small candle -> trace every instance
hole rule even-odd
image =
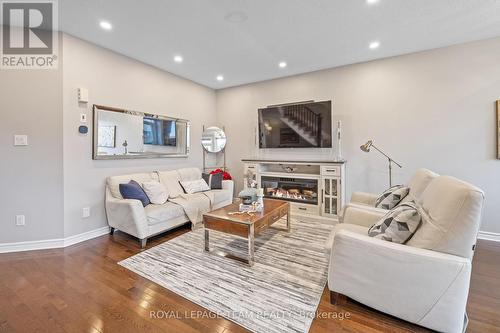
[[[258,196],[262,196],[260,197],[264,196],[264,192],[262,188],[258,188],[256,192],[257,197]]]

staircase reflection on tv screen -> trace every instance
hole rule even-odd
[[[260,148],[332,148],[332,124],[331,101],[325,101],[323,102],[315,102],[269,107],[258,110],[259,120],[259,144]]]

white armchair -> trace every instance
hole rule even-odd
[[[471,270],[471,262],[480,222],[484,196],[483,192],[475,187],[452,177],[441,176],[434,179],[422,194],[419,206],[423,219],[423,223],[411,239],[404,246],[367,236],[368,227],[384,216],[385,210],[366,209],[359,207],[352,207],[346,213],[344,223],[337,225],[330,239],[331,252],[328,282],[332,303],[337,303],[346,296],[378,310],[422,326],[442,332],[462,332],[466,325],[466,308]]]
[[[419,201],[423,193],[429,184],[432,180],[439,176],[439,175],[427,169],[422,168],[417,170],[410,180],[407,185],[410,189],[408,196],[404,198],[402,202],[405,202],[413,200],[415,201]],[[369,193],[365,192],[354,192],[351,197],[351,201],[346,205],[345,205],[340,217],[340,221],[343,221],[345,215],[351,207],[375,208],[376,201],[380,194]]]
[[[359,192],[354,192],[351,197],[351,203],[362,205],[366,206],[375,207],[376,201],[380,195],[380,194],[361,192],[357,191]]]

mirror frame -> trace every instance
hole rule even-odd
[[[190,121],[186,119],[170,117],[162,115],[153,114],[105,106],[93,104],[93,134],[92,141],[93,151],[92,155],[94,160],[111,160],[134,159],[171,158],[188,157],[190,152]],[[167,120],[172,120],[186,123],[186,154],[163,154],[159,153],[155,154],[139,155],[98,155],[98,119],[97,114],[98,110],[105,111],[119,112],[136,116],[148,117]]]
[[[224,130],[224,129],[221,128],[217,126],[210,126],[206,128],[202,131],[201,145],[205,152],[213,154],[217,154],[225,151],[225,149],[227,145],[227,136]],[[225,140],[224,146],[221,150],[214,152],[208,150],[203,144],[203,137],[205,132],[209,129],[212,129],[210,128],[215,128],[221,131],[224,135]]]

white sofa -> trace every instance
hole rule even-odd
[[[359,206],[350,208],[344,219],[343,223],[336,226],[332,235],[328,283],[333,304],[346,296],[378,310],[428,328],[442,332],[462,332],[466,326],[466,308],[469,286],[473,253],[480,224],[484,197],[484,193],[476,187],[449,176],[440,176],[434,178],[428,185],[417,202],[423,222],[411,239],[404,245],[373,238],[367,235],[368,227],[384,216],[385,212]]]
[[[149,204],[145,208],[139,200],[123,199],[119,190],[119,184],[127,183],[131,180],[135,180],[140,184],[147,181],[158,181],[163,183],[167,188],[171,197],[179,197],[183,193],[178,181],[201,179],[201,171],[195,167],[175,170],[167,171],[158,171],[109,177],[106,184],[106,200],[105,204],[108,223],[111,228],[111,235],[116,229],[141,239],[141,245],[144,249],[148,238],[163,232],[167,231],[190,221],[182,206],[169,201],[162,205]],[[230,180],[225,180],[222,184],[223,189],[209,191],[215,200],[211,204],[211,209],[217,209],[232,203],[233,199],[234,183]]]

